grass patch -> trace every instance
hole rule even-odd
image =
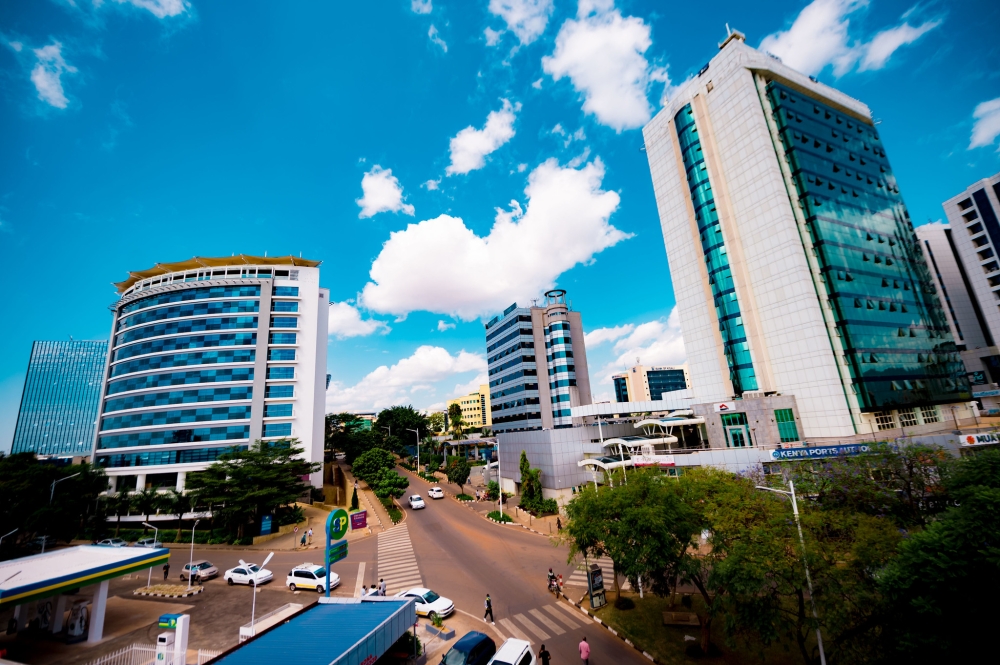
[[[474,497],[464,493],[461,493],[456,496],[457,499],[461,501],[474,501]]]
[[[501,513],[498,511],[492,511],[487,514],[487,517],[495,521],[505,523],[509,523],[513,521],[509,515],[505,513]]]
[[[680,605],[670,608],[669,599],[647,594],[641,600],[636,593],[622,592],[622,600],[628,598],[635,606],[630,609],[619,609],[614,606],[614,596],[613,581],[606,579],[608,605],[592,613],[635,644],[639,648],[646,651],[663,663],[765,663],[779,665],[798,665],[802,661],[796,652],[790,652],[780,645],[763,650],[759,645],[736,651],[725,645],[723,631],[724,617],[719,617],[713,622],[712,643],[721,650],[722,656],[693,658],[685,654],[687,646],[700,643],[701,630],[699,626],[664,626],[662,622],[663,611],[688,611]],[[699,611],[701,604],[699,598],[694,597],[692,611]],[[685,636],[695,637],[695,641],[685,641]],[[588,600],[584,599],[584,607],[588,607]]]
[[[440,479],[433,475],[423,472],[418,472],[418,476],[427,481],[431,483],[436,484],[440,482]]]

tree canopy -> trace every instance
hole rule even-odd
[[[411,405],[390,407],[379,412],[376,422],[378,428],[391,428],[391,434],[399,440],[403,446],[416,445],[417,439],[423,439],[430,431],[428,420],[424,415],[416,411]],[[409,430],[414,429],[419,430],[419,437]]]

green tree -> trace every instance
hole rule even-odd
[[[362,429],[364,421],[354,414],[348,413],[340,413],[336,414],[327,414],[325,418],[325,450],[330,453],[337,451],[342,451],[346,453],[347,449],[351,445],[347,442],[354,434]]]
[[[397,441],[396,447],[391,449],[398,452],[402,443],[406,445],[415,444],[417,438],[421,438],[430,432],[427,418],[412,407],[413,406],[394,406],[383,410],[378,414],[376,423],[379,428],[391,428],[391,434]],[[420,433],[416,437],[409,429],[416,429]],[[384,434],[386,430],[381,430]]]
[[[520,505],[523,509],[535,512],[540,512],[543,504],[543,495],[541,479],[541,469],[531,469],[526,453],[523,449],[519,461],[519,468],[521,479],[521,492]]]
[[[257,523],[263,515],[273,513],[278,507],[292,505],[310,486],[301,478],[319,470],[320,465],[300,459],[303,452],[296,438],[274,442],[255,441],[248,450],[236,450],[222,454],[219,459],[204,471],[188,478],[188,489],[196,496],[199,503],[211,506],[214,513],[236,538],[245,538],[246,524]]]
[[[193,510],[194,495],[186,495],[175,490],[172,490],[163,497],[163,509],[169,514],[177,517],[178,523],[176,537],[174,542],[183,542],[182,529],[182,523],[184,514]]]
[[[359,501],[357,489],[352,488],[352,496],[350,504],[350,510],[355,511],[359,509]]]
[[[451,429],[454,439],[458,440],[462,438],[463,434],[464,420],[460,404],[456,403],[453,403],[448,406],[448,417]]]
[[[140,514],[144,515],[144,522],[148,522],[151,515],[157,513],[161,508],[165,507],[165,497],[154,489],[144,488],[133,495],[132,500],[133,506]],[[148,533],[148,527],[143,526],[143,533]]]
[[[112,513],[116,518],[115,537],[118,537],[120,530],[120,520],[122,515],[127,515],[133,503],[131,493],[127,491],[120,491],[110,495],[106,498],[105,506],[106,510]]]
[[[428,428],[430,433],[438,433],[443,432],[445,428],[444,421],[444,414],[441,412],[434,412],[428,416]]]
[[[104,508],[98,504],[98,494],[106,490],[108,485],[107,479],[102,470],[93,468],[87,462],[77,465],[59,466],[38,460],[33,453],[17,453],[10,455],[0,455],[0,534],[17,529],[15,534],[3,539],[3,556],[13,556],[22,552],[26,546],[40,536],[48,536],[51,541],[67,541],[84,534],[85,525],[91,520],[101,518],[101,522],[93,525],[96,530],[103,529]],[[60,481],[53,492],[52,485],[53,481]]]
[[[1000,478],[1000,450],[983,450],[959,461],[945,478],[946,487],[953,501],[952,505],[922,531],[913,534],[900,545],[899,556],[886,567],[880,578],[886,597],[886,642],[895,647],[887,661],[902,662],[959,662],[980,660],[984,643],[995,628],[995,599],[1000,592]]]
[[[382,449],[374,448],[360,455],[354,462],[352,466],[352,472],[355,477],[366,482],[369,486],[373,486],[374,481],[378,476],[382,470],[390,470],[394,468],[396,463],[394,455],[390,452]]]
[[[460,486],[462,493],[464,493],[464,483],[468,481],[469,476],[471,472],[471,468],[467,461],[463,459],[457,461],[447,468],[448,481]]]
[[[370,484],[377,497],[384,498],[391,496],[395,498],[400,498],[404,493],[410,482],[406,478],[400,475],[395,470],[381,468]]]

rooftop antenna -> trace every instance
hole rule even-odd
[[[729,25],[728,22],[725,24],[727,35],[728,36],[732,34],[732,30],[731,30]]]

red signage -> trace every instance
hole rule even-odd
[[[367,524],[367,511],[360,511],[350,515],[351,525],[352,530],[366,528]]]

